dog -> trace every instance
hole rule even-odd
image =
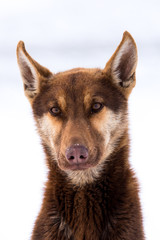
[[[128,111],[128,98],[136,82],[136,70],[138,54],[136,44],[133,38],[128,32],[124,32],[122,40],[114,53],[103,69],[92,69],[78,68],[54,74],[34,60],[26,51],[24,43],[20,41],[17,46],[17,58],[24,86],[24,92],[31,104],[38,131],[40,135],[43,148],[46,155],[46,162],[49,170],[48,175],[48,179],[45,188],[43,203],[35,224],[32,235],[32,240],[144,240],[144,235],[141,209],[138,190],[139,188],[137,180],[134,173],[129,164],[129,156]]]

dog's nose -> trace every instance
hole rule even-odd
[[[88,149],[82,145],[76,144],[74,145],[73,145],[67,149],[65,155],[66,153],[66,157],[70,164],[78,164],[85,163],[87,161],[88,157]]]

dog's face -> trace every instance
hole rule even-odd
[[[52,157],[49,161],[56,161],[60,169],[66,172],[74,183],[79,182],[81,177],[81,182],[91,181],[93,177],[98,177],[104,163],[109,160],[109,156],[114,150],[120,139],[127,129],[127,100],[128,96],[135,84],[135,71],[137,59],[137,52],[135,43],[130,34],[125,33],[121,43],[112,57],[106,65],[105,70],[95,69],[75,69],[61,73],[53,74],[47,69],[41,66],[30,57],[26,51],[22,42],[19,43],[17,50],[18,61],[24,83],[25,92],[31,103],[39,132],[44,146],[49,150]]]
[[[102,71],[98,70],[93,70],[89,72],[88,70],[73,70],[75,71],[55,75],[53,79],[42,87],[40,94],[38,94],[33,103],[33,110],[40,134],[44,143],[48,145],[52,153],[60,168],[64,170],[83,170],[95,166],[108,157],[115,143],[115,137],[119,138],[124,131],[126,126],[125,118],[126,114],[126,100],[123,95],[118,92],[106,78]],[[77,151],[83,152],[80,155],[82,160],[74,159],[78,153]],[[69,151],[72,156],[67,156]],[[118,130],[120,123],[122,128]]]

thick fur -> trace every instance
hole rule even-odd
[[[17,49],[17,54],[18,62],[24,84],[25,93],[31,104],[38,131],[41,137],[47,163],[49,169],[48,178],[45,189],[43,203],[38,217],[35,224],[31,240],[144,240],[140,203],[138,193],[138,184],[128,160],[129,156],[129,144],[127,110],[128,106],[127,103],[129,94],[135,85],[135,73],[137,62],[137,50],[136,45],[131,35],[127,32],[125,32],[122,40],[116,51],[108,62],[103,70],[99,69],[75,69],[61,73],[54,74],[34,61],[26,51],[23,42],[19,42]],[[66,156],[66,149],[74,145],[84,145],[88,150],[88,157],[86,163],[72,167]],[[100,103],[103,107],[98,111],[93,113],[93,107],[94,103]],[[58,108],[59,114],[55,116],[51,112],[52,107]]]

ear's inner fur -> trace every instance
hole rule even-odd
[[[135,77],[135,73],[133,73],[129,79],[126,79],[120,82],[120,86],[124,88],[128,88],[130,85],[131,84],[134,82]]]
[[[126,81],[129,79],[130,75],[132,72],[133,67],[134,63],[133,64],[134,56],[134,49],[130,48],[125,54],[124,56],[123,54],[119,61],[119,63],[117,67],[118,68],[114,70],[118,72],[116,73],[119,73],[119,78],[123,81],[121,82]]]
[[[123,88],[133,88],[134,83],[133,85],[132,83],[135,82],[135,73],[137,62],[137,48],[135,43],[133,39],[129,33],[125,32],[123,36],[123,38],[120,44],[109,62],[109,63],[111,70],[111,76],[114,82],[114,83]]]
[[[33,82],[34,82],[34,77],[30,68],[26,63],[25,61],[23,64],[24,71],[22,72],[22,76],[24,80],[25,78],[24,85],[24,90],[33,91],[37,90],[36,89]]]
[[[40,78],[46,78],[46,80],[52,77],[53,76],[51,72],[47,69],[39,64],[33,59],[31,57],[27,52],[25,49],[24,43],[21,40],[18,44],[17,49],[17,56],[18,62],[23,80],[25,93],[29,100],[33,99],[40,89],[39,88],[41,83]]]

